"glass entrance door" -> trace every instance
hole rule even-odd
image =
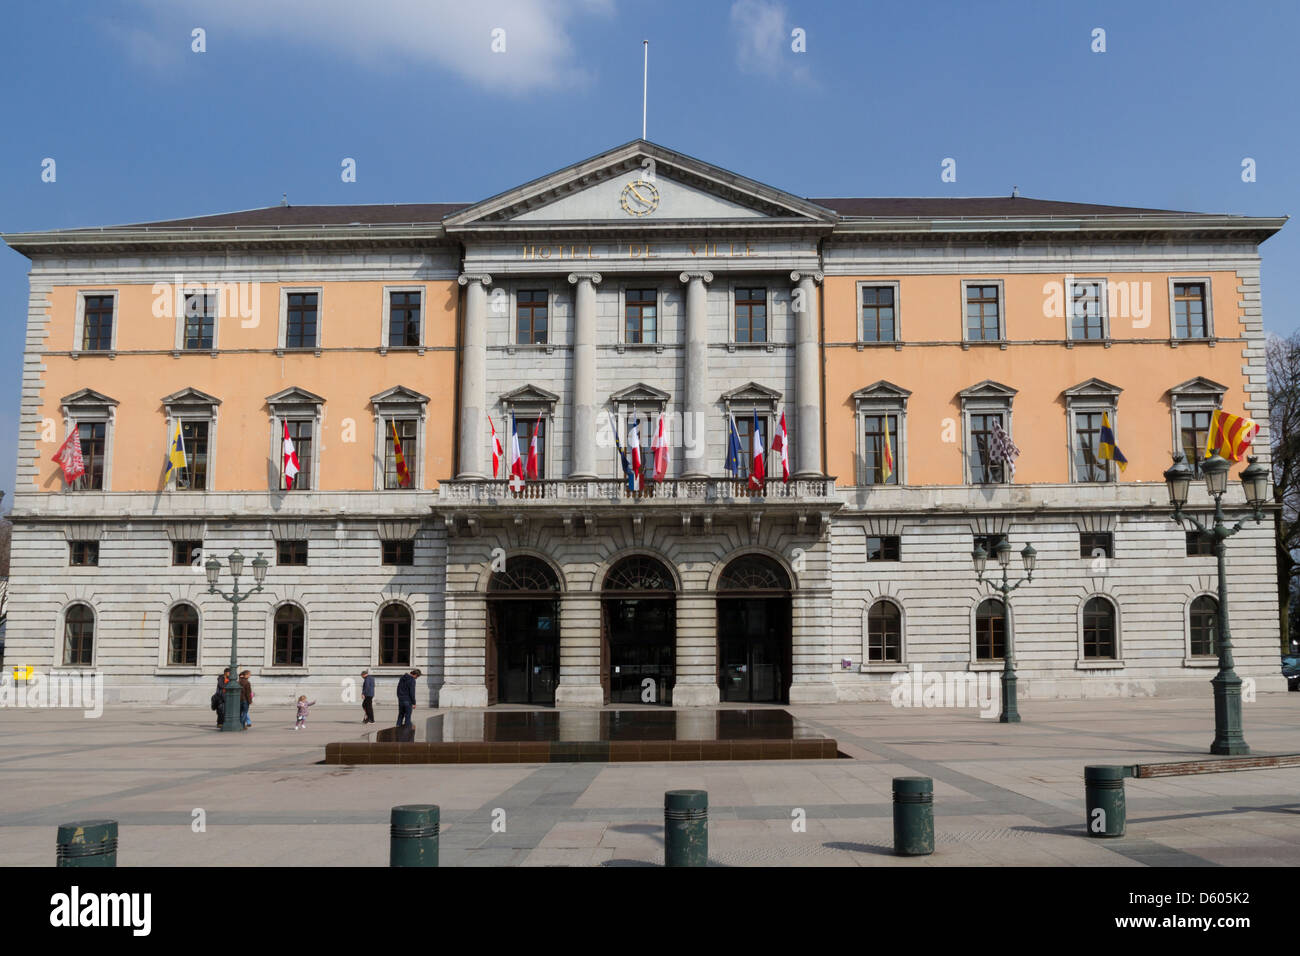
[[[558,608],[556,602],[544,600],[510,601],[496,601],[498,694],[498,702],[554,706],[559,674],[559,636]]]
[[[789,688],[791,635],[788,598],[733,598],[718,600],[719,670],[720,697],[723,701],[780,703],[786,700]]]
[[[620,598],[606,600],[604,604],[606,637],[608,644],[609,691],[611,702],[671,704],[671,692],[675,677],[675,604],[671,598]]]

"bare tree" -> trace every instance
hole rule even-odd
[[[1300,333],[1293,333],[1289,338],[1271,337],[1267,345],[1267,359],[1274,500],[1280,507],[1275,519],[1275,538],[1281,645],[1284,654],[1290,651],[1291,602],[1295,584],[1300,578]]]

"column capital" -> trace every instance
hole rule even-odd
[[[457,281],[459,285],[465,286],[472,282],[479,282],[484,286],[489,286],[492,282],[492,277],[487,274],[463,274],[458,277]]]
[[[576,284],[582,281],[589,281],[594,285],[600,284],[602,280],[602,275],[598,272],[575,272],[568,275],[567,280],[570,284]]]
[[[694,279],[699,279],[706,283],[711,283],[714,278],[713,273],[709,271],[685,271],[680,273],[679,280],[683,283],[687,283]]]
[[[792,282],[798,283],[804,279],[810,279],[815,283],[820,285],[823,281],[824,277],[824,273],[820,271],[804,272],[792,271],[790,274]]]

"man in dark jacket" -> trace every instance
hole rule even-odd
[[[216,692],[213,699],[216,703],[215,709],[217,713],[216,722],[218,730],[224,725],[226,704],[225,697],[226,689],[230,679],[230,668],[226,667],[217,679]]]
[[[421,671],[417,669],[402,676],[399,680],[397,688],[398,716],[397,727],[412,726],[412,712],[416,702],[416,679],[421,676]]]
[[[372,703],[375,692],[375,683],[374,678],[370,675],[368,670],[364,670],[360,673],[363,679],[362,693],[363,699],[362,703],[364,715],[362,724],[375,722]]]
[[[249,710],[253,697],[250,678],[251,671],[245,670],[240,673],[238,681],[241,689],[240,702],[240,718],[245,728],[251,727],[251,720],[249,716]]]

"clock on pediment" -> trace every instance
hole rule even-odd
[[[653,212],[658,208],[660,201],[660,195],[654,184],[645,180],[636,180],[625,185],[620,194],[619,202],[622,209],[629,215],[638,217],[647,215]]]

